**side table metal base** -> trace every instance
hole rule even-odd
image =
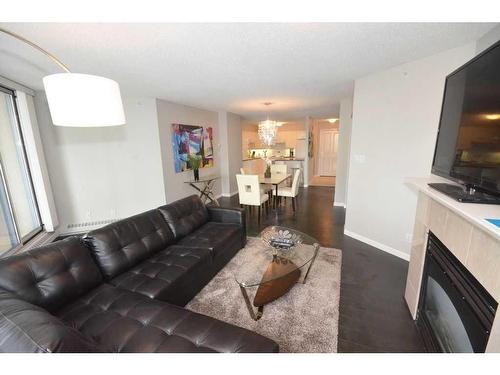
[[[188,182],[191,187],[192,187],[200,193],[200,198],[205,204],[207,200],[208,200],[214,203],[219,207],[219,203],[215,197],[214,193],[213,192],[213,188],[215,181],[215,179],[209,179],[211,180],[193,182],[193,181]],[[195,184],[202,184],[202,185],[201,189]]]

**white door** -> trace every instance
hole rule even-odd
[[[320,130],[320,134],[318,156],[318,174],[321,176],[335,176],[336,174],[337,148],[338,146],[338,137],[339,135],[337,130]]]

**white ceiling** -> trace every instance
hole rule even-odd
[[[251,119],[262,118],[266,112],[262,102],[273,101],[271,116],[281,120],[287,120],[310,116],[322,118],[337,116],[339,100],[353,92],[353,80],[364,75],[474,41],[496,25],[491,23],[308,23],[182,24],[95,24],[4,23],[0,25],[26,37],[56,55],[74,72],[102,75],[118,80],[125,95],[156,97],[184,104],[215,110],[227,110]],[[34,89],[42,89],[42,76],[61,71],[43,55],[11,38],[0,34],[0,74]]]

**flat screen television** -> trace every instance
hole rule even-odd
[[[438,134],[433,161],[432,173],[460,183],[463,188],[457,189],[456,184],[443,186],[448,184],[429,184],[433,187],[463,202],[494,203],[500,199],[500,41],[446,77]]]

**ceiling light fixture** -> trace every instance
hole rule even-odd
[[[484,115],[485,118],[489,120],[496,120],[500,119],[500,114],[494,113],[496,114],[488,114]]]
[[[274,145],[276,141],[277,131],[278,126],[279,126],[277,122],[269,119],[269,114],[265,121],[259,122],[258,128],[258,132],[259,138],[264,145],[270,146]],[[263,103],[267,108],[274,103],[270,102]]]
[[[0,32],[7,34],[31,46],[46,55],[62,69],[66,72],[43,77],[43,83],[53,124],[58,126],[79,127],[97,127],[122,125],[126,123],[120,90],[118,83],[110,79],[94,75],[71,73],[66,65],[53,55],[34,43],[17,34],[0,27]]]
[[[338,118],[331,118],[327,120],[328,122],[333,124],[334,123],[338,121]]]

